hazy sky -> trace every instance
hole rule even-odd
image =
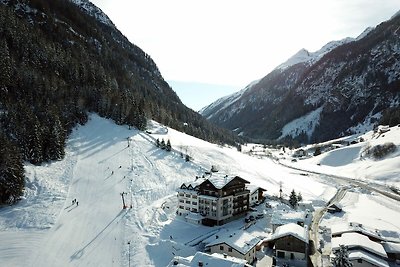
[[[358,36],[365,28],[376,25],[388,19],[400,9],[400,0],[249,0],[245,1],[227,0],[203,0],[199,1],[183,0],[90,0],[107,14],[121,32],[132,42],[149,54],[156,63],[165,79],[169,82],[185,104],[196,110],[226,94],[243,88],[252,81],[261,78],[302,48],[312,52],[317,50],[329,41]],[[207,84],[202,90],[200,84]]]

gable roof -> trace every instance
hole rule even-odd
[[[257,191],[259,190],[264,191],[268,191],[265,189],[260,187],[253,184],[249,184],[248,186],[247,184],[247,189],[250,190],[250,194],[252,194]]]
[[[333,236],[338,235],[340,235],[344,233],[359,233],[382,241],[399,243],[400,241],[400,234],[397,232],[385,230],[382,230],[374,229],[363,224],[362,224],[355,222],[351,222],[347,223],[340,223],[331,225],[331,231]]]
[[[169,267],[175,266],[180,267],[198,267],[200,262],[202,262],[204,267],[205,266],[232,267],[242,267],[247,266],[246,260],[228,256],[216,253],[210,254],[212,255],[201,252],[197,252],[194,256],[185,257],[187,258],[177,256],[172,259],[168,266]]]
[[[213,185],[216,189],[222,189],[233,181],[239,181],[243,183],[249,183],[248,181],[238,176],[232,176],[217,174],[215,173],[213,174],[203,182],[200,184],[203,185],[208,182],[207,181]]]
[[[366,236],[362,234],[356,233],[343,233],[341,237],[336,237],[332,238],[332,250],[334,250],[338,249],[340,245],[343,245],[348,246],[349,250],[353,248],[355,249],[360,248],[364,249],[364,250],[376,255],[380,257],[387,258],[387,255],[384,248],[382,244],[375,242],[371,240]]]
[[[268,239],[270,240],[274,240],[279,239],[286,236],[292,236],[306,243],[308,243],[309,242],[307,230],[308,229],[307,227],[303,227],[297,224],[293,223],[288,223],[277,227],[275,233]]]
[[[366,261],[375,266],[382,267],[389,267],[389,265],[386,261],[367,252],[363,251],[359,251],[355,250],[357,251],[350,251],[349,254],[349,259],[352,260],[363,259],[361,260]]]
[[[222,235],[218,235],[218,238],[215,237],[217,236],[213,236],[215,239],[205,246],[208,247],[214,246],[216,245],[223,244],[223,243],[234,249],[243,255],[247,254],[253,247],[257,245],[260,240],[259,238],[253,236],[247,232],[242,230],[238,230],[240,231],[232,232],[226,232],[226,233]]]

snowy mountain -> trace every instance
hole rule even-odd
[[[398,112],[400,93],[399,89],[400,77],[400,44],[399,33],[400,19],[398,15],[374,28],[368,28],[356,38],[347,38],[329,43],[316,52],[311,53],[304,49],[301,50],[262,79],[238,93],[218,100],[201,111],[202,115],[211,121],[247,137],[262,140],[282,140],[300,142],[312,142],[332,139],[348,132],[354,133],[363,129],[371,129],[380,119],[391,121],[391,125],[400,123],[399,116],[393,114]]]
[[[371,186],[389,190],[386,185],[400,187],[399,150],[391,154],[380,160],[361,156],[365,148],[391,142],[399,149],[400,127],[394,127],[380,136],[371,132],[363,136],[364,142],[325,152],[318,156],[294,163],[287,159],[293,153],[289,149],[281,156],[282,150],[260,151],[264,156],[252,154],[248,151],[258,152],[253,143],[242,147],[243,154],[234,148],[212,144],[152,121],[148,125],[148,133],[117,124],[92,113],[87,123],[74,129],[67,142],[66,155],[62,161],[45,163],[39,166],[25,164],[27,182],[23,199],[15,205],[0,207],[0,261],[3,266],[130,266],[166,266],[174,256],[189,257],[201,249],[197,244],[215,234],[242,229],[245,223],[242,218],[220,227],[210,227],[188,223],[175,214],[177,205],[176,190],[179,186],[210,170],[211,165],[218,165],[220,173],[243,177],[254,185],[267,189],[267,195],[272,197],[278,194],[281,185],[286,199],[293,188],[317,208],[327,202],[345,182],[328,176],[332,173],[365,182]],[[341,203],[345,212],[340,216],[323,217],[323,224],[358,222],[386,233],[398,233],[397,221],[400,213],[397,201],[376,192],[367,190],[359,186],[349,185],[346,195]],[[270,216],[275,209],[266,209],[264,204],[257,208],[266,214],[265,218],[244,230],[257,237],[269,237],[271,233]],[[169,153],[156,147],[154,142],[157,138],[171,141],[173,150]],[[193,161],[187,162],[180,156],[181,152],[190,154]],[[268,153],[282,158],[278,159],[266,157]],[[346,141],[357,140],[357,136],[349,136]],[[122,210],[122,196],[128,208]],[[287,210],[289,206],[281,206]]]

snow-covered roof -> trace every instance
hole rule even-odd
[[[357,251],[350,251],[349,254],[349,259],[352,260],[362,259],[362,260],[370,263],[374,266],[381,267],[389,267],[389,264],[384,260],[380,258],[375,256],[372,254],[365,251],[361,251],[355,250]]]
[[[269,240],[275,240],[280,238],[283,237],[291,235],[306,243],[308,243],[309,239],[308,238],[307,227],[303,227],[297,224],[293,223],[289,223],[278,227],[277,228],[275,232],[271,237]]]
[[[356,233],[345,233],[340,237],[336,237],[332,238],[332,250],[337,250],[341,244],[342,245],[348,246],[349,249],[359,247],[376,255],[382,257],[387,258],[387,255],[384,248],[383,248],[382,244],[372,241],[366,236],[362,234]]]
[[[271,220],[271,224],[278,225],[283,225],[289,223],[297,223],[298,221],[303,222],[305,221],[306,212],[304,211],[294,211],[284,210],[280,210],[273,213],[272,216]]]
[[[373,229],[365,225],[354,222],[342,222],[344,223],[340,223],[331,225],[331,229],[332,233],[333,236],[338,235],[340,235],[344,233],[349,233],[358,232],[364,235],[372,237],[382,241],[391,241],[398,242],[400,241],[399,234],[391,231]]]
[[[396,253],[396,254],[400,253],[400,243],[387,242],[383,242],[382,244],[384,248],[387,253]]]
[[[231,181],[238,176],[232,176],[216,174],[214,174],[206,180],[210,181],[217,189],[221,189]]]
[[[259,241],[262,241],[258,238],[253,236],[247,232],[242,230],[240,230],[235,232],[229,231],[223,234],[218,234],[213,236],[214,240],[213,240],[205,246],[209,247],[224,243],[244,255],[250,251],[254,246],[256,246]],[[210,240],[209,238],[206,242]]]
[[[205,266],[232,267],[242,267],[246,266],[246,260],[233,257],[216,253],[210,254],[212,255],[201,252],[197,252],[194,256],[185,257],[187,258],[177,256],[173,258],[167,267],[171,267],[175,266],[180,267],[198,267],[200,262],[202,262],[204,267]]]
[[[249,190],[250,190],[250,194],[252,194],[259,190],[260,189],[264,191],[265,191],[267,190],[253,184],[250,184],[245,187]]]

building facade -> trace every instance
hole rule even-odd
[[[199,178],[195,182],[182,184],[180,188],[177,190],[178,196],[178,205],[177,214],[181,216],[187,216],[191,213],[197,213],[203,216],[202,223],[210,226],[217,225],[221,225],[244,215],[249,209],[249,196],[250,190],[246,189],[246,186],[249,182],[244,179],[237,176],[232,177],[224,176],[216,174],[212,174],[209,178],[205,179]]]
[[[211,226],[216,225],[221,225],[244,215],[249,209],[249,195],[250,191],[245,187],[249,182],[237,176],[233,177],[212,175],[212,176],[199,185],[199,212],[205,217],[203,220],[203,224]]]

